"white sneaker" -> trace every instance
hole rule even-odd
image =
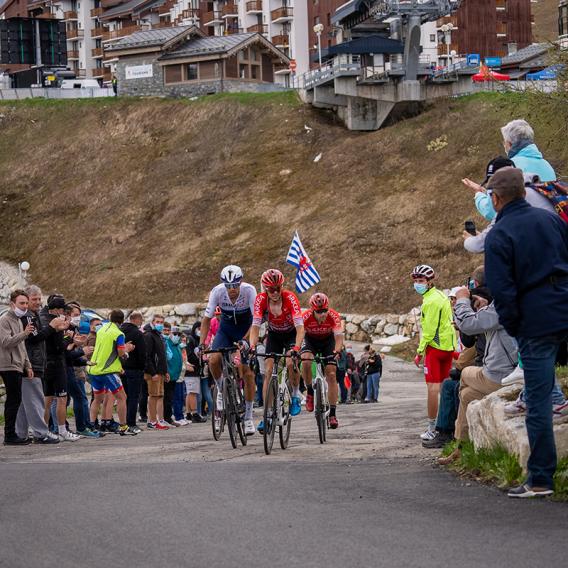
[[[256,430],[254,423],[252,419],[248,419],[247,421],[246,419],[244,423],[245,427],[245,435],[247,436],[251,436],[255,434],[255,430]]]
[[[502,379],[501,383],[503,386],[507,386],[518,383],[524,383],[524,370],[518,366],[509,374],[509,375]]]
[[[59,435],[54,433],[50,431],[49,430],[46,436],[51,439],[55,440],[55,439],[59,440]]]
[[[509,416],[516,416],[524,414],[526,411],[526,404],[519,399],[511,403],[506,404],[504,408],[505,414]]]
[[[424,441],[429,441],[435,438],[436,436],[436,432],[429,429],[419,436]]]
[[[170,428],[174,425],[172,424],[170,424],[163,419],[161,419],[160,421],[159,419],[159,424],[164,427]]]
[[[183,422],[184,421],[178,421],[174,419],[172,422],[176,427],[179,427],[185,425]]]
[[[73,442],[78,441],[81,437],[78,435],[68,431],[67,431],[63,434],[59,433],[59,440],[62,441],[69,441]]]
[[[182,420],[177,421],[178,425],[183,426],[185,426],[191,423],[184,418],[180,419]]]
[[[216,403],[217,409],[217,410],[221,411],[224,410],[224,403],[222,393],[220,390],[217,395]]]

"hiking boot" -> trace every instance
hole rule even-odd
[[[439,432],[435,432],[435,436],[431,439],[422,441],[422,447],[429,449],[441,449],[449,442],[453,439],[451,435],[444,433]]]

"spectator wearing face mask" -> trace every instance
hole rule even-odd
[[[191,422],[200,423],[205,422],[206,419],[201,416],[199,398],[201,396],[206,400],[209,411],[211,411],[213,402],[207,378],[202,371],[203,363],[200,357],[195,351],[201,343],[200,334],[201,322],[198,321],[193,324],[191,332],[187,337],[186,346],[187,360],[184,379],[186,396],[185,404],[186,410],[186,419]],[[211,325],[216,319],[211,319]]]
[[[10,308],[0,319],[0,373],[6,388],[6,399],[4,412],[5,418],[5,432],[4,445],[22,445],[30,443],[32,439],[17,437],[16,432],[16,420],[21,401],[22,378],[26,379],[33,379],[33,369],[25,347],[25,340],[36,330],[31,322],[24,327],[20,318],[26,315],[28,308],[28,296],[24,290],[15,290],[10,297]]]
[[[120,328],[125,337],[125,341],[133,344],[136,348],[129,354],[129,358],[123,362],[124,376],[124,388],[127,395],[127,414],[126,421],[128,426],[137,433],[141,432],[136,421],[141,389],[144,383],[144,371],[146,360],[146,346],[143,333],[140,329],[143,323],[143,317],[140,312],[134,311],[129,316],[128,321],[123,324]]]
[[[177,381],[181,377],[184,364],[183,352],[180,346],[181,338],[181,332],[178,326],[172,326],[169,322],[165,322],[164,325],[163,335],[165,340],[168,375],[164,387],[164,418],[167,423],[176,427],[186,425],[187,421],[183,417],[183,411],[179,420],[173,416],[173,406],[176,390]]]

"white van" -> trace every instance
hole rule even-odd
[[[64,79],[61,83],[61,89],[75,89],[96,88],[100,88],[99,82],[95,79]]]

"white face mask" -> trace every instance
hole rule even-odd
[[[26,315],[27,311],[28,310],[23,310],[17,307],[14,307],[14,312],[17,317],[22,317]]]
[[[80,323],[80,316],[76,317],[74,317],[70,320],[73,325],[78,326]]]
[[[196,329],[195,332],[196,337],[200,337],[200,330],[198,329]]]

